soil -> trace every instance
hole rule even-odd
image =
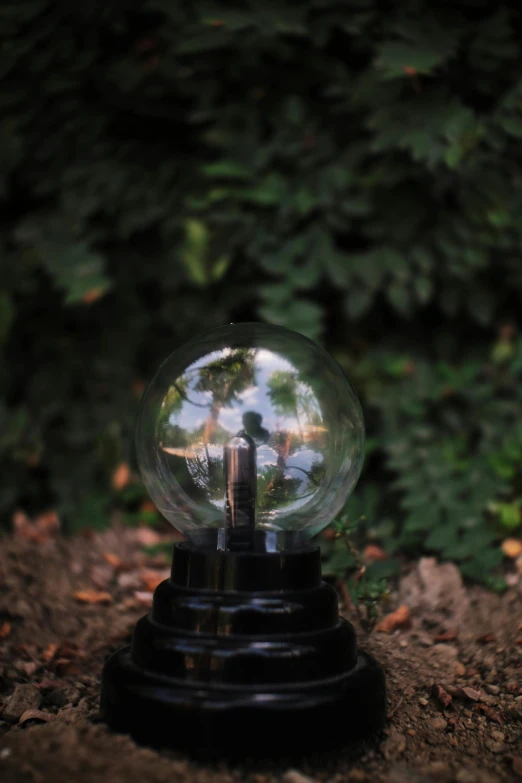
[[[360,643],[383,663],[388,674],[389,720],[383,733],[329,755],[274,762],[250,759],[239,765],[202,765],[179,753],[155,751],[137,746],[129,737],[112,734],[98,716],[100,673],[106,654],[127,643],[136,620],[149,609],[153,587],[168,575],[168,555],[151,553],[145,546],[155,543],[159,535],[144,529],[115,529],[66,540],[59,535],[4,537],[0,542],[0,775],[1,783],[124,783],[176,783],[190,779],[198,783],[295,783],[356,781],[374,783],[485,783],[522,780],[522,586],[516,582],[502,597],[476,587],[464,587],[454,566],[427,559],[408,566],[382,614],[393,614],[387,624],[391,633],[375,631],[368,637],[360,630]],[[353,610],[346,615],[357,625]]]

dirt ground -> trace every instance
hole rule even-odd
[[[294,783],[358,781],[376,783],[481,783],[522,780],[522,584],[514,583],[502,597],[475,587],[464,587],[455,568],[426,559],[407,569],[383,613],[387,614],[406,604],[411,612],[411,626],[360,637],[360,643],[386,666],[389,694],[389,719],[384,733],[339,752],[298,762],[291,759],[276,763],[254,759],[237,766],[197,764],[181,754],[154,751],[137,746],[129,738],[111,733],[100,721],[98,713],[100,674],[106,654],[129,641],[134,622],[148,610],[155,585],[168,575],[168,556],[144,549],[157,541],[158,534],[145,529],[113,530],[67,540],[59,536],[27,535],[0,539],[0,782],[5,783],[138,783],[174,783],[189,780],[199,783]]]

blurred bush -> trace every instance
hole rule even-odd
[[[333,0],[171,3],[164,0],[76,3],[54,0],[4,0],[0,12],[3,35],[0,98],[1,294],[0,509],[8,524],[14,509],[58,508],[71,529],[104,520],[109,505],[122,491],[131,505],[141,494],[128,471],[132,422],[143,384],[162,357],[195,332],[231,320],[263,319],[298,330],[326,344],[354,379],[368,416],[369,452],[365,477],[350,509],[367,517],[369,533],[393,552],[431,551],[461,563],[465,574],[490,581],[501,559],[497,541],[520,526],[522,443],[522,343],[516,332],[522,291],[522,42],[522,17],[511,4],[471,1],[449,4]]]

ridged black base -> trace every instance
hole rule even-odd
[[[380,728],[385,719],[385,681],[383,669],[372,657],[357,651],[354,627],[339,617],[336,592],[320,581],[319,550],[278,553],[203,552],[184,544],[175,547],[172,577],[156,589],[152,612],[137,623],[131,646],[109,657],[103,671],[101,708],[106,721],[117,730],[129,732],[137,741],[157,746],[176,747],[202,756],[245,755],[269,756],[329,748]]]
[[[186,682],[147,673],[132,663],[129,647],[116,653],[107,661],[104,671],[104,691],[103,708],[106,720],[115,730],[130,733],[137,742],[158,747],[174,747],[199,756],[268,756],[309,752],[340,746],[380,728],[385,721],[385,682],[383,669],[370,655],[360,652],[355,667],[340,676],[312,683],[303,683],[262,690],[254,687],[190,686]]]

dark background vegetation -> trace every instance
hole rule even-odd
[[[394,556],[430,552],[459,563],[465,575],[502,588],[500,541],[519,535],[522,494],[522,344],[518,329],[522,288],[522,15],[514,3],[336,0],[229,2],[3,0],[1,5],[0,124],[1,273],[0,286],[0,510],[5,528],[19,509],[31,516],[56,508],[65,531],[106,525],[115,508],[130,522],[150,513],[132,463],[132,423],[143,387],[160,360],[194,333],[234,320],[264,320],[298,330],[321,342],[340,362],[354,382],[366,413],[369,439],[365,474],[347,510],[350,521],[365,515],[364,534]]]

